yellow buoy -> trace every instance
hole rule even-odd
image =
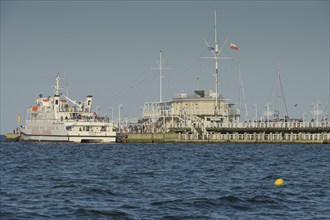
[[[285,181],[281,178],[279,178],[275,180],[274,184],[277,186],[281,186],[284,182]]]

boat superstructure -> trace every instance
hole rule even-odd
[[[27,109],[27,116],[25,125],[20,127],[21,140],[32,141],[40,141],[83,142],[95,142],[108,143],[116,141],[116,133],[112,122],[110,122],[108,117],[101,117],[92,109],[93,97],[89,94],[83,102],[78,102],[60,93],[61,88],[60,83],[61,78],[59,74],[55,77],[54,95],[51,97],[45,97],[41,94],[35,99],[35,105]]]

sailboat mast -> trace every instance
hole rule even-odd
[[[276,72],[277,88],[277,95],[278,101],[277,99],[278,103],[278,116],[279,120],[281,118],[280,114],[282,113],[281,110],[282,110],[281,106],[281,102],[280,87],[280,77],[278,63],[279,58],[277,56],[276,59]]]
[[[243,81],[242,75],[241,72],[240,62],[238,62],[238,72],[239,94],[239,108],[241,113],[242,107],[242,100],[243,98],[244,103],[245,119],[245,121],[248,120],[249,116],[247,106],[245,92]],[[242,97],[241,96],[242,94]]]
[[[240,62],[238,62],[238,90],[239,88],[238,95],[238,103],[240,112],[240,114],[242,109],[241,102],[241,96],[242,90],[241,75]]]
[[[283,111],[284,119],[285,119],[290,116],[288,114],[288,110],[287,108],[285,96],[282,83],[280,74],[279,69],[279,57],[277,57],[276,61],[276,65],[277,83],[277,93],[279,105],[279,117],[280,119],[280,114],[283,107]]]

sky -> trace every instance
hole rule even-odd
[[[220,94],[234,103],[238,103],[239,91],[237,63],[240,62],[247,104],[251,117],[255,114],[252,105],[256,104],[260,117],[265,109],[265,105],[271,101],[277,56],[279,60],[279,66],[285,98],[290,118],[302,118],[305,111],[307,120],[311,119],[312,103],[320,102],[321,118],[328,109],[330,88],[329,69],[329,1],[182,1],[1,1],[1,6],[1,134],[12,131],[17,125],[17,115],[21,114],[23,122],[26,117],[26,109],[34,105],[35,98],[40,92],[47,96],[53,94],[56,73],[60,73],[64,78],[62,85],[71,98],[77,100],[84,100],[87,95],[93,95],[95,110],[100,114],[110,115],[110,109],[113,109],[114,118],[118,117],[118,105],[122,104],[121,116],[129,118],[140,117],[144,102],[159,101],[159,72],[151,68],[158,66],[159,51],[162,51],[165,66],[163,82],[163,100],[171,100],[176,94],[185,91],[191,95],[198,85],[199,89],[215,90],[214,76],[214,61],[200,58],[212,55],[203,40],[214,46],[214,11],[217,11],[217,29],[219,45],[229,36],[222,54],[233,59],[220,61]],[[239,47],[239,51],[232,51],[228,45],[233,42]]]

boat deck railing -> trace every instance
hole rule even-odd
[[[69,122],[94,122],[111,123],[113,122],[106,118],[95,118],[93,119],[30,119],[25,121],[28,122],[37,122],[41,123],[46,122],[58,123]]]

